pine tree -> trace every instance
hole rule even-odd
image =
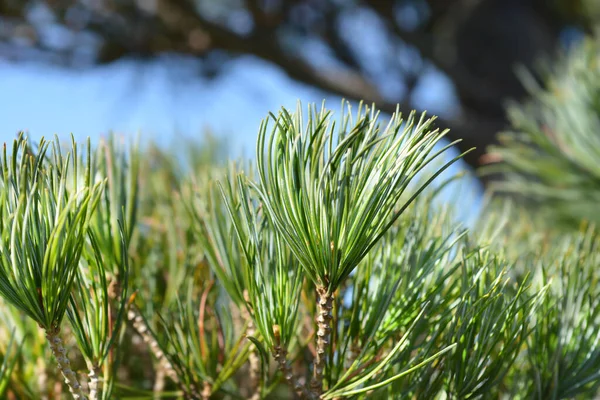
[[[447,131],[436,128],[434,119],[418,114],[381,116],[374,106],[342,104],[341,112],[312,106],[270,114],[259,128],[255,161],[219,162],[222,144],[211,139],[201,145],[186,142],[186,151],[169,152],[152,145],[127,144],[112,136],[93,147],[88,140],[82,155],[75,140],[66,150],[57,139],[34,144],[22,134],[0,156],[0,397],[12,399],[160,399],[407,399],[549,399],[594,398],[600,389],[600,233],[597,228],[600,197],[600,54],[596,40],[590,38],[550,68],[543,84],[527,78],[532,98],[509,108],[512,126],[490,154],[496,162],[487,170],[502,175],[475,226],[467,227],[456,218],[459,204],[449,204],[446,188],[458,177],[446,181],[442,173],[463,155],[449,160],[445,151],[455,144],[443,142]]]

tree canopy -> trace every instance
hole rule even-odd
[[[441,121],[440,125],[451,129],[450,139],[462,138],[459,150],[478,148],[464,157],[468,164],[478,166],[488,145],[494,143],[495,133],[505,126],[505,100],[519,99],[526,93],[515,72],[516,65],[533,70],[538,59],[555,53],[566,30],[591,31],[600,12],[593,0],[463,0],[450,2],[445,0],[346,1],[334,0],[235,0],[213,1],[185,0],[133,0],[65,1],[4,0],[0,5],[0,57],[17,62],[33,58],[70,67],[90,67],[127,58],[147,60],[166,54],[181,55],[202,61],[198,74],[215,77],[229,60],[246,55],[254,56],[278,66],[293,79],[351,100],[364,100],[391,114],[399,103],[403,111],[421,107],[413,98],[414,89],[424,74],[434,68],[444,73],[453,83],[460,106],[460,112]]]

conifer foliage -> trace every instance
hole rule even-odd
[[[22,134],[0,156],[0,397],[11,399],[331,399],[589,399],[600,391],[600,233],[595,225],[600,155],[598,49],[588,41],[569,58],[527,104],[510,108],[516,134],[506,135],[495,151],[499,163],[493,166],[508,178],[500,189],[519,193],[514,206],[501,197],[486,204],[475,226],[468,229],[455,218],[456,204],[450,204],[444,171],[463,155],[449,159],[443,131],[435,127],[435,119],[416,114],[380,116],[374,106],[342,104],[341,112],[312,106],[272,114],[260,125],[254,162],[220,163],[220,142],[186,143],[186,151],[169,152],[148,144],[141,147],[112,136],[92,146],[41,139],[37,144]]]

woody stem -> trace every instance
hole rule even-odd
[[[66,349],[62,345],[62,341],[59,336],[60,329],[59,327],[55,327],[46,330],[46,337],[58,364],[60,370],[65,379],[65,381],[71,392],[75,400],[87,400],[87,398],[83,391],[81,386],[77,379],[75,372],[71,369],[69,360],[66,353]]]
[[[313,376],[311,382],[311,390],[313,397],[319,397],[323,391],[323,376],[326,362],[327,352],[329,348],[330,342],[331,325],[333,317],[332,312],[334,296],[328,290],[326,286],[317,286],[317,293],[318,297],[317,306],[317,316],[316,321],[317,325],[316,346],[316,354],[313,366]]]
[[[272,351],[274,358],[287,383],[301,399],[313,399],[312,395],[303,384],[302,385],[294,374],[290,365],[287,359],[287,350],[281,342],[281,334],[279,325],[273,325],[274,337],[274,341]]]
[[[89,392],[90,390],[89,396],[90,400],[97,400],[99,397],[99,375],[101,371],[99,366],[95,364],[91,364],[89,367],[90,370],[89,375]]]

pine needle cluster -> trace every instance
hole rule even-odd
[[[596,209],[600,192],[600,85],[597,48],[587,42],[525,106],[512,108],[514,134],[507,134],[496,151],[507,180],[501,190],[519,194],[523,205],[511,206],[501,199],[489,203],[475,227],[465,228],[455,216],[456,205],[449,205],[441,173],[459,158],[446,158],[445,131],[435,128],[435,119],[413,113],[403,117],[399,112],[384,120],[373,107],[343,105],[340,113],[312,106],[272,114],[260,125],[255,162],[222,163],[217,156],[223,147],[217,140],[186,144],[186,151],[168,152],[150,144],[142,147],[111,137],[95,145],[42,140],[34,144],[23,134],[0,154],[0,397],[10,399],[331,399],[588,399],[598,395],[600,386],[600,234]]]

